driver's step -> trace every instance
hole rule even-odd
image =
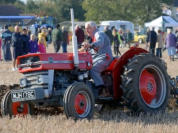
[[[96,102],[108,102],[114,100],[113,97],[97,97]]]

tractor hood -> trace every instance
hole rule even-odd
[[[34,53],[32,54],[28,54],[23,56],[19,56],[17,59],[17,63],[18,67],[20,73],[24,73],[29,72],[36,71],[51,70],[49,69],[56,70],[73,70],[75,66],[74,65],[73,57],[73,53],[59,53],[61,54],[51,53],[44,54],[38,53]],[[90,54],[85,52],[81,52],[80,54],[79,52],[79,65],[78,69],[83,70],[87,70],[91,69],[92,65],[92,58]]]

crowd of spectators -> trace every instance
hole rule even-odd
[[[156,34],[156,32],[154,28],[154,26],[151,31],[148,28],[147,33],[147,45],[149,48],[150,53],[154,54],[155,55],[161,58],[162,56],[162,50],[163,52],[166,48],[167,49],[169,58],[170,58],[170,61],[174,61],[174,58],[176,54],[178,47],[178,38],[177,34],[178,30],[176,30],[175,34],[173,33],[171,28],[167,28],[167,32],[163,32],[160,28]],[[156,54],[155,54],[155,50],[156,50]]]
[[[119,49],[119,48],[123,48],[126,47],[127,44],[130,49],[131,45],[131,42],[133,42],[134,38],[133,34],[129,31],[131,30],[122,31],[124,30],[122,29],[117,30],[115,27],[111,27],[111,29],[109,29],[109,26],[106,26],[104,29],[104,31],[109,38],[111,43],[109,44],[113,45],[113,47],[114,53],[117,57],[119,53],[121,56],[121,53]]]
[[[16,58],[19,56],[24,55],[30,53],[46,53],[48,45],[52,43],[54,48],[54,52],[57,53],[59,52],[61,47],[62,47],[62,52],[65,53],[67,52],[67,47],[71,38],[71,34],[68,31],[63,25],[61,28],[59,24],[57,24],[54,29],[50,28],[39,28],[37,29],[35,34],[32,34],[30,30],[27,28],[23,28],[21,31],[19,26],[18,25],[14,27],[14,31],[13,33],[9,30],[7,24],[4,28],[4,30],[2,33],[0,37],[0,48],[2,48],[3,61],[13,61],[13,71],[16,70]],[[171,61],[174,60],[174,56],[176,53],[177,44],[178,38],[178,30],[173,34],[171,29],[168,29],[166,34],[159,29],[157,33],[155,31],[153,27],[151,31],[148,28],[147,35],[146,44],[149,49],[150,53],[154,54],[159,57],[161,58],[162,56],[162,52],[165,48],[168,50],[168,54]],[[113,51],[116,56],[121,55],[120,48],[126,47],[127,44],[129,48],[131,47],[131,43],[133,43],[134,37],[132,33],[128,30],[124,31],[121,29],[117,30],[115,27],[111,27],[111,30],[107,25],[104,29],[105,34],[109,37],[110,41],[110,44],[113,45]],[[75,32],[77,39],[78,48],[80,49],[84,40],[88,40],[86,41],[91,42],[94,40],[88,36],[87,35],[83,28],[78,25],[76,25],[75,30]],[[0,59],[1,57],[1,52],[0,54]]]
[[[63,26],[60,30],[60,26],[59,23],[53,31],[51,28],[39,28],[35,34],[32,34],[30,30],[27,28],[23,28],[20,30],[21,26],[20,28],[17,24],[14,28],[14,32],[12,32],[9,30],[7,24],[4,28],[3,32],[1,33],[0,40],[0,48],[1,48],[0,52],[2,51],[3,58],[2,60],[6,62],[8,61],[12,61],[13,66],[12,69],[14,72],[17,68],[16,63],[16,59],[19,55],[20,56],[30,53],[46,53],[47,48],[49,44],[53,43],[54,47],[54,52],[59,52],[61,46],[62,46],[63,52],[67,52],[67,46],[69,42],[68,39],[68,31]],[[0,54],[0,59],[1,57],[1,52]]]
[[[146,45],[146,49],[149,48],[149,52],[161,58],[162,58],[162,51],[166,49],[167,49],[169,58],[170,58],[170,61],[174,61],[174,58],[177,52],[178,48],[178,30],[176,30],[175,34],[173,33],[171,28],[167,28],[167,30],[168,31],[164,32],[160,29],[156,32],[153,26],[151,30],[148,27],[147,32]],[[104,31],[109,38],[113,47],[113,51],[116,56],[121,55],[121,53],[119,49],[122,48],[126,47],[128,45],[129,49],[131,47],[131,43],[135,45],[138,43],[134,42],[134,37],[132,33],[128,30],[124,31],[122,29],[116,30],[115,27],[111,27],[111,30],[107,25],[104,29]]]

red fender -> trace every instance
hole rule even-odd
[[[113,81],[113,89],[114,99],[117,99],[121,97],[123,92],[122,93],[122,89],[120,87],[121,81],[121,77],[120,77],[122,74],[124,70],[124,66],[127,64],[129,59],[134,57],[134,55],[139,55],[141,53],[148,53],[148,51],[144,50],[145,49],[135,47],[131,47],[129,50],[120,57],[119,58],[115,58],[106,70],[106,71],[110,71],[112,73]]]

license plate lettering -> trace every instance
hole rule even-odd
[[[19,91],[13,91],[15,92],[12,91],[11,95],[12,93],[11,97],[12,95],[12,101],[19,101],[32,100],[36,98],[35,91],[33,90],[24,90],[26,91],[22,90],[23,91],[17,90]]]

